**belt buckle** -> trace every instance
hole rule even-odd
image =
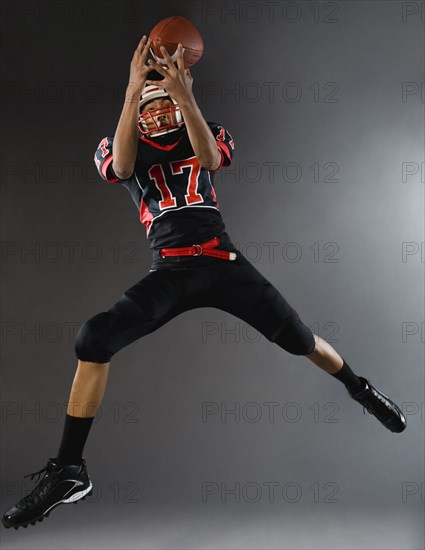
[[[194,253],[193,256],[197,256],[202,255],[203,250],[201,245],[197,244],[194,244],[191,246],[196,247],[197,251],[197,253]]]

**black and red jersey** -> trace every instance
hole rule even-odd
[[[94,159],[99,173],[103,179],[109,182],[122,184],[129,192],[139,212],[139,219],[144,225],[151,248],[190,246],[196,242],[203,242],[226,231],[220,212],[214,187],[214,174],[223,166],[229,166],[232,161],[234,142],[228,131],[215,122],[208,122],[221,154],[221,165],[214,171],[201,168],[191,145],[185,124],[175,131],[161,136],[149,138],[139,134],[137,156],[133,174],[129,179],[123,180],[118,178],[112,168],[113,156],[112,152],[113,136],[102,139],[95,153]]]

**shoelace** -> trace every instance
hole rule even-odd
[[[37,482],[40,478],[40,476],[42,472],[47,471],[48,466],[43,467],[41,470],[34,473],[29,474],[22,477],[31,477],[31,480],[38,474]]]
[[[365,414],[365,408],[370,414],[374,414],[374,410],[370,402],[366,400],[363,401],[363,397],[359,397],[364,394],[368,391],[370,391],[370,388],[368,383],[365,388],[361,391],[360,392],[355,394],[351,394],[352,396],[353,397],[357,400],[361,399],[363,414]]]
[[[374,397],[376,397],[389,411],[391,410],[391,406],[389,402],[386,398],[382,396],[371,388],[371,391]],[[365,408],[371,414],[375,414],[375,410],[372,405],[370,401],[366,400],[363,403],[363,412],[365,415]]]
[[[368,403],[367,405],[363,405],[363,414],[367,414],[365,412],[365,408],[370,414],[374,414],[374,412],[375,412],[372,406]]]
[[[48,483],[42,487],[37,486],[32,490],[30,494],[23,498],[21,501],[22,504],[25,505],[32,501],[40,500],[40,498],[44,493],[50,484]],[[45,472],[48,474],[47,469],[48,471],[48,465],[36,472],[23,476],[24,477],[30,477],[31,481],[36,475],[38,475],[37,481],[39,480],[42,473]]]

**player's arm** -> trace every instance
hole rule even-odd
[[[196,102],[195,98],[193,97],[184,102],[179,103],[186,126],[189,138],[194,151],[202,168],[209,170],[215,170],[221,163],[221,156],[215,139]]]
[[[135,51],[131,62],[129,82],[126,91],[125,99],[121,115],[115,132],[113,144],[113,157],[112,168],[115,174],[121,179],[128,179],[133,173],[137,155],[138,136],[139,103],[141,94],[146,82],[147,75],[151,68],[145,64],[149,52],[150,40],[144,35]]]
[[[174,98],[180,106],[193,150],[201,166],[208,170],[215,170],[221,163],[222,157],[214,137],[197,104],[192,91],[192,85],[193,79],[190,73],[189,69],[184,69],[182,45],[178,45],[177,68],[165,48],[161,46],[161,51],[167,63],[168,69],[164,68],[155,61],[149,59],[149,65],[153,68],[165,78],[160,81],[155,81],[147,80],[147,84],[154,84],[166,89],[170,96]]]

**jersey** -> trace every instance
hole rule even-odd
[[[119,179],[112,169],[113,155],[112,147],[114,137],[106,137],[101,140],[94,156],[95,164],[100,175],[106,182],[119,183],[128,190],[138,210],[140,222],[144,225],[150,248],[190,246],[195,243],[206,241],[225,232],[225,225],[221,215],[214,187],[214,175],[221,167],[230,165],[233,157],[234,143],[232,137],[224,127],[214,122],[206,122],[216,140],[218,149],[221,155],[221,162],[216,170],[208,170],[201,167],[192,148],[185,123],[176,131],[156,137],[139,136],[136,162],[132,176],[125,180]]]

